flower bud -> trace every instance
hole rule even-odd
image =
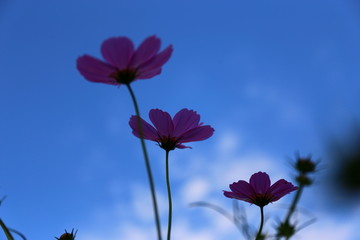
[[[75,240],[75,237],[77,232],[76,230],[74,234],[74,229],[72,229],[71,233],[68,233],[65,229],[65,233],[63,234],[58,238],[54,237],[58,240]]]
[[[296,180],[298,184],[304,186],[308,186],[312,184],[313,182],[314,181],[305,175],[298,175],[300,176],[296,177]]]
[[[287,239],[294,235],[295,231],[295,226],[290,224],[291,223],[285,222],[279,225],[277,229],[277,236],[280,237],[285,237]]]
[[[316,166],[317,164],[310,159],[312,158],[305,158],[299,157],[296,162],[295,164],[295,168],[300,172],[303,174],[305,174],[313,172],[316,170]]]

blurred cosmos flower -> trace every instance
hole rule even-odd
[[[92,82],[97,82],[115,85],[128,84],[137,79],[147,79],[155,76],[161,73],[162,66],[167,62],[171,55],[173,50],[172,46],[170,45],[162,51],[160,53],[161,40],[155,36],[150,36],[144,40],[135,51],[133,42],[128,37],[115,37],[107,39],[102,43],[101,50],[102,55],[105,61],[102,61],[86,54],[77,59],[77,68],[82,75],[88,80]]]
[[[301,188],[305,186],[309,186],[313,184],[313,179],[309,177],[309,174],[311,174],[317,171],[318,165],[320,161],[314,162],[311,158],[311,156],[305,157],[297,156],[294,165],[295,170],[299,173],[298,174],[295,179],[299,186]]]
[[[266,205],[271,202],[277,201],[285,195],[293,191],[299,189],[291,183],[283,179],[279,180],[272,185],[271,184],[269,176],[264,172],[259,172],[252,175],[250,179],[249,183],[243,180],[237,182],[229,185],[231,191],[224,191],[224,195],[229,198],[232,198],[248,202],[256,205],[262,207]]]
[[[336,209],[343,212],[346,209],[351,211],[359,206],[360,198],[360,121],[356,120],[348,129],[338,136],[333,136],[327,139],[327,157],[329,161],[327,172],[327,177],[326,181],[328,194],[332,196],[327,203],[332,204],[328,207],[332,209]]]
[[[297,171],[301,173],[299,174],[305,174],[312,173],[316,171],[316,168],[319,162],[315,162],[310,158],[312,157],[297,157],[297,159],[294,166]]]
[[[192,148],[182,144],[184,143],[205,140],[213,135],[214,130],[211,126],[200,123],[200,115],[193,111],[184,108],[177,113],[172,119],[170,114],[161,110],[157,109],[150,110],[149,117],[154,126],[154,127],[142,119],[141,120],[143,134],[143,138],[157,142],[161,148],[167,151],[173,150],[176,148]],[[136,116],[131,116],[129,123],[133,131],[132,132],[135,136],[140,137],[138,120]]]

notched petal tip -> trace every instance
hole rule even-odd
[[[179,142],[185,143],[188,142],[200,141],[205,140],[211,137],[214,133],[214,129],[209,125],[204,125],[206,126],[201,126],[193,128],[189,130],[182,134],[179,138]]]
[[[140,121],[142,129],[143,134],[143,138],[146,139],[158,142],[159,138],[159,137],[155,128],[141,118],[140,117]],[[141,136],[139,126],[138,117],[134,115],[133,115],[130,117],[129,124],[133,131],[132,132],[135,136],[140,138]]]
[[[116,82],[116,80],[110,77],[109,77],[116,69],[112,66],[94,57],[85,54],[77,58],[76,63],[76,67],[80,73],[82,75],[88,80],[94,82],[99,82],[109,84],[118,85],[120,84]]]
[[[271,184],[271,182],[268,174],[264,172],[260,172],[253,174],[250,178],[250,184],[255,190],[258,194],[265,194],[266,192],[269,188]]]
[[[233,198],[233,193],[228,191],[223,190],[223,192],[224,196],[229,198]]]
[[[187,109],[188,108],[184,108],[175,114],[175,115],[173,119],[174,127],[174,134],[175,136],[179,136],[183,135],[187,131],[193,128],[199,127],[200,115],[195,112],[195,111]]]
[[[250,195],[254,194],[254,190],[253,189],[249,183],[243,180],[239,180],[238,182],[235,182],[229,185],[229,188],[235,193],[240,193],[244,195],[250,196]]]
[[[283,179],[280,179],[271,186],[268,190],[267,194],[271,199],[271,201],[276,201],[278,200],[287,194],[291,193],[293,191],[297,190],[298,188],[291,183]]]
[[[161,40],[154,35],[145,39],[139,46],[135,52],[130,64],[131,69],[132,68],[137,68],[141,65],[144,64],[151,59],[157,54],[160,49],[161,44]]]
[[[104,41],[101,46],[101,52],[105,60],[112,65],[118,68],[118,70],[121,70],[127,67],[134,53],[134,45],[132,41],[128,38],[126,37],[113,37]]]
[[[169,113],[166,112],[159,109],[151,109],[149,113],[149,117],[151,121],[157,130],[160,136],[172,136],[173,128],[173,122],[171,117]]]
[[[169,46],[149,60],[149,61],[143,63],[138,67],[139,71],[145,72],[150,71],[154,69],[160,68],[168,61],[172,54],[173,50],[173,49],[172,45],[169,45]]]

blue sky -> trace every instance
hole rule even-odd
[[[78,240],[155,239],[155,235],[145,172],[138,139],[133,136],[127,122],[134,111],[126,88],[87,82],[77,71],[75,65],[76,57],[86,53],[100,58],[100,45],[106,38],[114,36],[129,36],[137,45],[146,37],[155,34],[162,39],[163,47],[173,43],[174,53],[160,75],[152,79],[134,82],[132,86],[138,97],[142,114],[146,120],[149,109],[160,108],[173,114],[185,107],[198,111],[205,123],[213,126],[216,131],[213,137],[206,141],[191,144],[193,150],[178,150],[171,152],[171,167],[174,190],[174,239],[200,240],[233,239],[241,237],[236,229],[222,217],[208,210],[188,208],[191,201],[205,200],[230,208],[232,202],[223,197],[221,191],[234,181],[249,178],[255,171],[267,171],[274,182],[281,177],[290,180],[293,176],[289,162],[296,152],[322,159],[324,165],[331,169],[332,163],[327,160],[325,142],[328,135],[342,135],[360,114],[359,79],[360,5],[354,0],[284,1],[203,1],[146,1],[142,0],[124,1],[109,0],[105,1],[1,0],[0,5],[0,103],[1,108],[0,129],[0,195],[8,196],[1,206],[1,217],[10,226],[21,231],[30,239],[50,239],[60,234],[63,229],[79,228]],[[331,196],[322,191],[326,184],[325,170],[318,174],[315,186],[303,195],[302,208],[317,218],[317,222],[301,231],[297,239],[360,239],[354,221],[360,213],[359,205],[342,214],[330,210]],[[166,224],[166,194],[164,182],[164,152],[151,142],[147,142],[160,198],[164,231]],[[282,215],[291,195],[265,209],[269,219],[266,226],[270,233],[275,214]],[[258,226],[258,208],[241,203],[248,213],[254,227]],[[302,213],[298,219],[306,219]]]

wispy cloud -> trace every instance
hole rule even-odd
[[[241,137],[233,133],[228,133],[217,137],[214,145],[210,151],[191,154],[178,151],[179,156],[187,155],[186,160],[180,160],[174,151],[171,161],[175,182],[173,190],[174,204],[173,239],[178,240],[182,239],[193,240],[236,239],[241,235],[231,222],[210,209],[199,208],[195,209],[189,207],[189,203],[196,201],[207,201],[231,209],[231,203],[222,196],[222,190],[226,189],[231,182],[243,179],[247,180],[256,171],[267,171],[270,175],[273,182],[281,178],[286,178],[290,175],[285,171],[286,167],[274,165],[274,163],[279,164],[271,155],[255,150],[247,151],[245,155],[241,153]],[[130,189],[130,202],[122,206],[128,214],[118,217],[116,227],[112,232],[106,234],[106,238],[99,233],[89,229],[79,233],[79,240],[110,240],[121,239],[142,240],[149,239],[149,236],[156,236],[153,221],[153,215],[149,193],[144,184],[131,184]],[[346,221],[339,221],[329,212],[317,214],[315,211],[314,214],[319,220],[299,232],[295,239],[327,239],[331,240],[346,239],[353,240],[356,233],[355,217]],[[268,232],[273,232],[275,220],[272,214],[279,210],[283,202],[270,204],[266,210],[267,221],[266,228]],[[158,188],[158,198],[162,219],[163,229],[165,233],[167,217],[167,207],[166,192]],[[258,209],[247,204],[243,205],[248,215],[249,222],[255,229],[258,225]],[[321,201],[322,195],[316,198]],[[286,202],[292,198],[285,198]],[[226,159],[222,159],[225,154]],[[127,218],[123,216],[133,216]]]

